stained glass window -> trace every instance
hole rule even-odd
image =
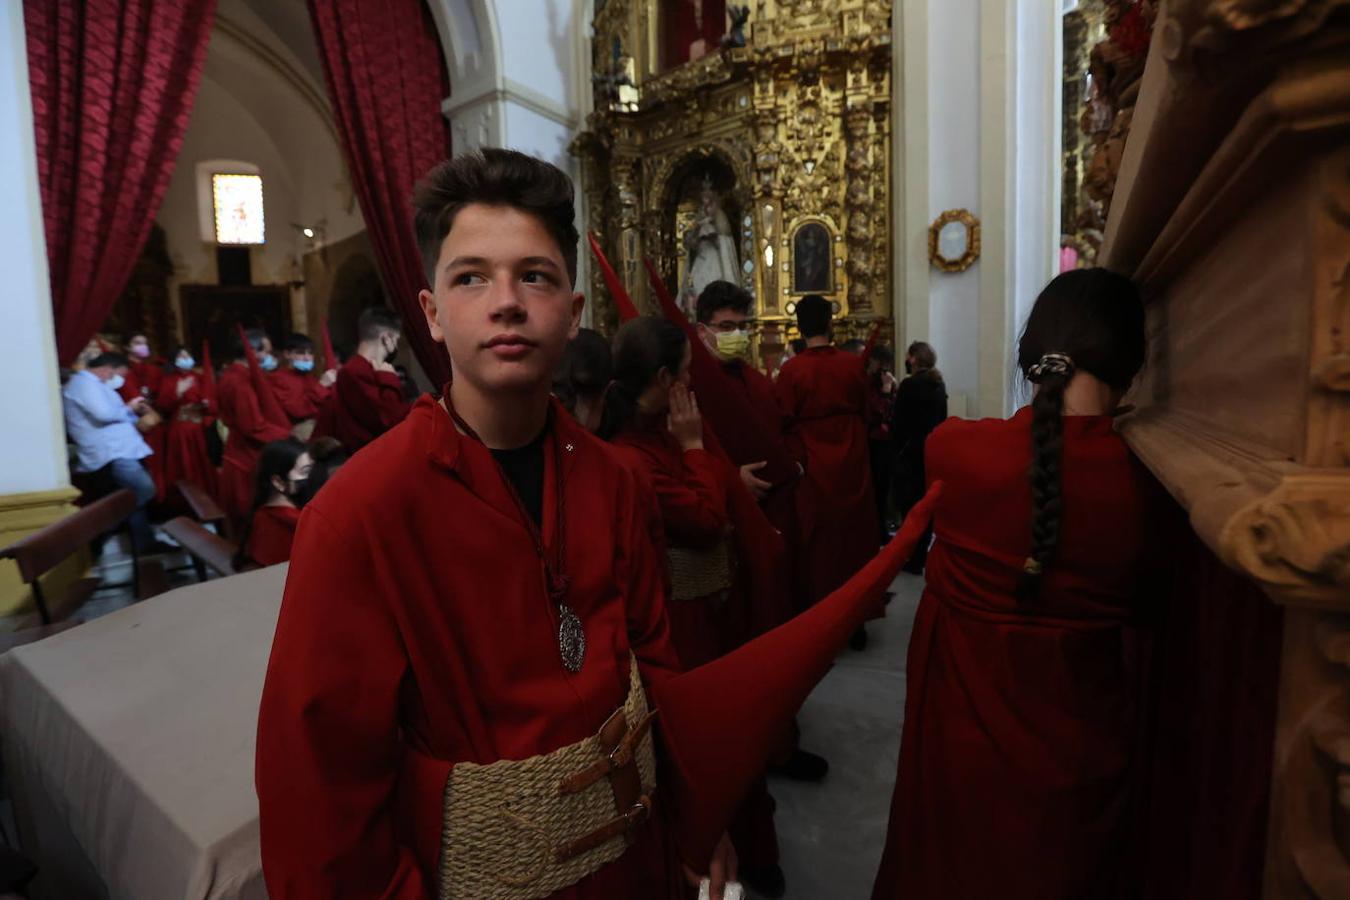
[[[265,239],[263,195],[261,176],[254,174],[233,174],[217,173],[212,175],[212,190],[216,241],[221,244],[263,244]]]

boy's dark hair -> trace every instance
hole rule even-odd
[[[230,329],[228,336],[228,352],[231,360],[247,358],[237,329]],[[267,336],[265,331],[260,328],[252,327],[244,329],[244,335],[255,352],[261,352],[263,341]]]
[[[623,324],[614,335],[612,353],[613,379],[606,394],[599,435],[608,441],[625,429],[638,414],[638,398],[657,378],[662,368],[676,375],[682,363],[689,339],[683,329],[661,316],[640,316]]]
[[[847,340],[841,345],[840,350],[857,355],[861,355],[866,348],[866,344],[862,339],[852,338]]]
[[[575,414],[578,397],[601,397],[612,378],[612,356],[609,342],[594,329],[580,328],[576,337],[568,343],[553,379],[553,393],[571,413]]]
[[[833,313],[830,303],[822,296],[815,294],[804,296],[796,305],[796,314],[799,331],[804,338],[809,338],[829,335],[831,321]]]
[[[806,350],[806,342],[804,338],[799,337],[791,339],[789,345],[794,355],[799,355]]]
[[[357,336],[359,341],[377,340],[385,331],[393,331],[401,334],[402,330],[401,319],[392,311],[383,307],[371,307],[366,309],[360,314],[357,324]]]
[[[894,352],[891,347],[881,344],[875,344],[871,352],[871,360],[875,362],[883,369],[893,369],[895,359]]]
[[[292,352],[313,352],[314,346],[313,340],[303,333],[293,332],[288,335],[285,340],[283,346],[283,351]]]
[[[460,210],[471,203],[511,207],[537,217],[558,244],[572,285],[576,283],[579,233],[575,223],[574,192],[571,179],[555,165],[517,151],[495,148],[484,148],[444,161],[433,168],[415,188],[413,199],[415,231],[429,285],[435,287],[435,271],[443,242]]]
[[[731,282],[719,280],[708,284],[698,298],[696,308],[696,317],[698,322],[705,325],[711,322],[714,315],[722,309],[730,309],[737,313],[749,316],[753,310],[754,298],[747,290]]]
[[[119,352],[111,351],[106,351],[94,357],[88,362],[87,367],[91,369],[109,366],[116,368],[128,367],[129,363],[127,356]]]

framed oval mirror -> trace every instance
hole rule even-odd
[[[932,265],[945,272],[961,272],[973,265],[980,255],[980,221],[966,209],[956,209],[943,212],[929,227],[929,258]]]

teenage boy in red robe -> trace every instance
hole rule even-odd
[[[737,391],[754,415],[739,427],[717,433],[723,449],[740,470],[742,480],[759,501],[765,515],[783,537],[788,560],[799,560],[804,551],[803,535],[809,532],[809,510],[797,494],[798,478],[773,484],[757,477],[767,463],[755,457],[765,434],[778,441],[784,440],[785,419],[779,408],[772,381],[749,362],[749,328],[755,300],[747,290],[729,282],[717,281],[710,283],[699,296],[696,307],[697,333],[707,347],[719,360],[727,377],[722,389]],[[796,725],[774,755],[770,771],[800,781],[820,781],[829,772],[825,757],[798,748]],[[803,589],[803,579],[785,578],[781,586],[787,603],[781,622],[815,598],[792,594]]]
[[[496,895],[507,877],[528,886],[514,897],[676,898],[688,891],[664,823],[667,793],[651,788],[651,740],[633,678],[653,687],[677,672],[663,601],[663,573],[635,476],[549,397],[553,372],[578,324],[584,297],[574,291],[577,240],[570,180],[553,166],[512,151],[486,149],[435,168],[415,196],[416,226],[432,287],[419,295],[432,337],[447,346],[454,376],[441,401],[423,396],[404,420],[348,463],[306,508],[299,525],[261,706],[257,747],[261,852],[271,897],[479,897]],[[531,765],[562,766],[537,794],[518,789],[518,762],[543,755]],[[723,835],[710,865],[716,896],[735,860]],[[574,747],[598,734],[620,747],[608,756]],[[602,825],[580,813],[574,796],[588,801]],[[551,819],[535,807],[569,804]]]
[[[146,334],[142,332],[133,332],[126,335],[123,343],[129,364],[119,395],[129,403],[138,398],[144,400],[154,411],[163,415],[163,411],[156,406],[162,382],[166,373],[164,360],[154,355]],[[168,428],[164,421],[160,421],[141,435],[153,452],[144,462],[156,485],[156,499],[162,501],[167,491],[164,473],[164,464]]]
[[[401,325],[397,317],[387,309],[374,307],[364,311],[358,321],[358,345],[354,354],[337,372],[333,391],[324,408],[314,434],[319,435],[337,437],[349,453],[354,453],[402,421],[411,407],[404,397],[402,384],[392,364],[401,338]]]
[[[803,573],[813,603],[843,584],[877,552],[879,530],[870,473],[868,433],[865,418],[868,394],[865,356],[849,354],[831,345],[832,310],[828,301],[818,295],[808,295],[797,303],[796,317],[807,348],[784,365],[775,384],[781,410],[786,418],[788,442],[806,471],[798,501],[808,505],[813,518],[804,536]]]
[[[217,384],[218,415],[228,431],[223,453],[219,482],[220,502],[236,533],[244,526],[252,503],[256,465],[263,446],[271,441],[284,439],[290,436],[288,428],[266,413],[269,406],[275,408],[274,398],[260,398],[257,388],[271,390],[270,380],[254,378],[240,333],[231,333],[229,340],[232,362],[222,371]],[[275,370],[271,341],[261,329],[244,330],[243,337],[257,355],[258,364],[263,371]]]
[[[324,371],[316,377],[314,373],[315,362],[313,341],[304,333],[291,333],[283,344],[282,363],[272,374],[273,389],[293,426],[293,434],[303,440],[308,440],[321,409],[331,392],[337,373],[334,369]]]

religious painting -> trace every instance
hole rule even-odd
[[[792,294],[829,293],[833,291],[831,261],[831,236],[828,228],[820,222],[812,221],[800,225],[792,235]]]
[[[662,0],[662,69],[666,70],[700,58],[718,49],[722,38],[726,31],[726,0]]]
[[[231,245],[262,245],[265,241],[265,230],[262,182],[260,175],[216,173],[212,175],[212,193],[216,243]]]

